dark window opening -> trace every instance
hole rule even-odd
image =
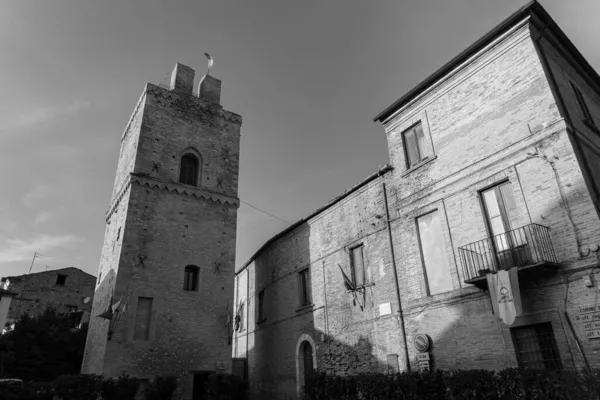
[[[179,182],[188,185],[197,186],[198,173],[199,167],[199,160],[195,155],[191,154],[186,154],[182,157],[181,162]]]
[[[246,380],[247,378],[247,366],[246,359],[242,358],[233,358],[232,361],[232,375],[239,377],[241,379]]]
[[[593,119],[581,90],[572,83],[571,84],[572,88],[575,94],[581,112],[584,120],[589,123],[595,125]]]
[[[562,364],[553,331],[552,326],[550,322],[520,327],[511,329],[512,336],[518,363],[520,368],[557,370],[562,370]]]
[[[258,321],[260,322],[264,320],[265,319],[264,310],[264,297],[265,291],[264,289],[259,292],[258,297]]]
[[[365,285],[366,281],[364,262],[363,244],[359,246],[355,247],[350,250],[352,280],[355,288],[359,288]]]
[[[192,266],[190,265],[185,267],[184,274],[184,291],[198,291],[199,269],[197,266]]]
[[[59,286],[64,286],[66,281],[67,275],[59,274],[58,275],[56,281],[56,285]]]
[[[207,382],[208,384],[209,376],[214,372],[199,372],[195,373],[194,372],[192,396],[192,400],[203,400],[207,398],[206,387]]]
[[[312,304],[310,281],[310,270],[307,268],[298,273],[299,302],[301,307],[308,306]]]
[[[407,168],[410,168],[423,161],[430,156],[425,140],[425,136],[423,131],[421,121],[419,123],[403,132],[402,136],[404,144],[405,153],[407,164]]]

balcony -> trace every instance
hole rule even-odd
[[[508,270],[515,267],[519,268],[519,272],[530,270],[540,267],[545,270],[551,270],[558,266],[557,259],[552,244],[548,227],[536,224],[531,224],[463,246],[458,248],[459,254],[463,267],[464,278],[466,283],[473,284],[481,288],[487,288],[486,274],[500,270]]]

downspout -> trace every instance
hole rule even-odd
[[[398,311],[403,339],[405,356],[406,370],[407,372],[411,372],[410,362],[408,348],[405,326],[404,317],[402,308],[398,277],[396,265],[392,234],[387,196],[386,186],[385,182],[382,182],[382,186],[386,215],[386,223],[388,230],[388,235],[391,259],[394,275],[394,279],[397,298],[398,306]]]
[[[325,337],[327,341],[328,353],[328,359],[330,373],[332,371],[331,356],[331,351],[329,333],[328,309],[327,296],[326,287],[327,287],[326,283],[325,272],[325,263],[326,262],[322,261],[322,268],[324,288],[324,307],[325,305],[324,312],[325,322],[324,326],[325,330]]]

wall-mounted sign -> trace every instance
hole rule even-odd
[[[426,334],[420,333],[419,333],[415,335],[413,342],[416,349],[421,352],[426,352],[429,348],[430,343],[429,338]]]
[[[380,316],[388,315],[391,314],[391,303],[389,302],[387,303],[385,303],[379,304],[379,312]]]
[[[574,319],[575,323],[579,326],[585,331],[585,335],[587,339],[600,339],[600,305],[596,306],[592,305],[587,306],[579,307],[576,314],[573,319]]]
[[[430,359],[429,353],[427,352],[423,353],[421,353],[417,354],[417,359],[419,362],[424,361],[429,361]]]

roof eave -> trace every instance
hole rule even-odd
[[[405,94],[376,116],[373,121],[382,123],[386,120],[400,108],[416,97],[428,88],[439,79],[450,72],[495,39],[514,25],[519,23],[524,17],[530,14],[533,8],[542,8],[536,0],[530,0],[499,24],[436,71]]]

